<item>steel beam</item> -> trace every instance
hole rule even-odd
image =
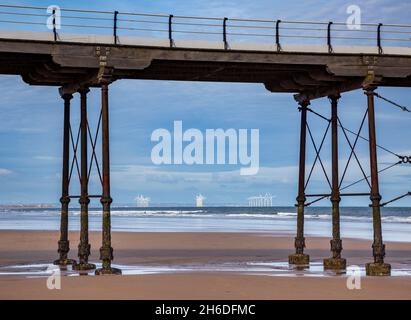
[[[332,258],[324,259],[323,263],[325,269],[343,270],[346,269],[346,260],[341,257],[342,245],[342,241],[340,237],[340,214],[339,205],[341,200],[339,184],[339,174],[338,151],[338,102],[340,94],[329,96],[331,103],[331,128],[332,160],[332,190],[331,194],[332,212],[332,239],[330,242],[332,254]]]
[[[69,165],[70,143],[70,102],[73,97],[72,94],[63,93],[62,97],[64,101],[63,147],[62,176],[62,194],[60,199],[61,205],[60,235],[60,239],[58,242],[58,247],[59,259],[53,261],[55,265],[63,266],[76,264],[76,261],[72,259],[68,259],[68,253],[70,249],[68,235],[68,224],[69,204],[70,200],[69,193]]]
[[[81,176],[80,190],[81,192],[79,201],[80,205],[80,217],[81,221],[80,230],[80,242],[78,248],[79,264],[78,264],[72,268],[76,270],[90,270],[95,269],[95,265],[88,262],[88,260],[90,253],[89,234],[88,219],[88,208],[90,200],[88,193],[88,157],[87,153],[88,149],[87,112],[87,94],[90,90],[87,88],[82,88],[79,90],[81,102],[81,119],[80,123],[81,133],[80,137],[81,145],[81,162],[80,166]]]
[[[376,142],[375,110],[374,107],[374,91],[377,86],[369,85],[364,88],[368,103],[368,113],[369,135],[370,164],[371,178],[371,194],[370,198],[373,216],[373,229],[374,233],[372,246],[373,250],[374,262],[366,264],[366,274],[372,276],[383,276],[391,274],[391,265],[384,263],[385,251],[385,244],[383,243],[382,232],[380,207],[381,196],[379,192],[378,172]]]
[[[111,262],[113,259],[113,249],[111,246],[111,215],[110,208],[112,201],[110,190],[110,169],[109,146],[109,124],[108,93],[108,89],[110,81],[103,76],[101,85],[102,105],[102,166],[103,182],[101,202],[103,207],[102,241],[102,246],[100,249],[100,258],[102,261],[102,268],[96,270],[95,275],[114,274],[121,274],[121,270],[112,267]]]
[[[300,136],[300,144],[299,167],[299,179],[298,186],[297,207],[297,234],[295,238],[295,245],[296,253],[289,256],[289,264],[300,266],[309,265],[309,255],[304,254],[305,243],[304,232],[304,213],[306,197],[305,194],[305,173],[306,151],[306,140],[307,118],[307,108],[310,104],[309,100],[305,100],[300,102],[301,121]]]

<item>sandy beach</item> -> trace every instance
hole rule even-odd
[[[189,265],[191,269],[185,272],[160,272],[152,274],[143,274],[99,277],[91,276],[71,277],[63,276],[61,282],[61,290],[49,290],[46,286],[46,277],[29,277],[21,275],[0,275],[0,299],[411,299],[411,277],[397,276],[380,278],[364,277],[361,281],[361,290],[351,290],[347,289],[345,276],[321,276],[317,277],[297,276],[288,273],[284,276],[272,276],[265,274],[218,270],[218,266],[255,261],[266,262],[286,262],[293,245],[293,237],[264,234],[239,233],[130,233],[117,232],[113,234],[113,246],[115,250],[115,263],[121,265],[137,265],[155,269],[160,267],[164,269]],[[29,264],[46,264],[57,257],[56,248],[57,232],[29,231],[0,231],[0,267]],[[363,265],[371,259],[370,242],[364,240],[344,239],[344,252],[348,265]],[[411,243],[387,242],[387,260],[397,269],[411,264]],[[329,257],[328,238],[307,238],[307,250],[313,262],[321,262],[323,257]],[[98,262],[98,250],[100,243],[100,233],[93,232],[89,235],[93,251],[89,261]],[[70,235],[72,249],[70,256],[75,259],[78,242],[78,233],[73,231]],[[211,265],[217,266],[215,270],[206,269]]]

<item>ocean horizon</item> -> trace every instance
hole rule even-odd
[[[112,208],[112,230],[119,232],[248,232],[269,234],[294,235],[296,228],[296,207],[291,207],[205,207],[201,208],[180,206],[176,207],[145,207],[147,208],[122,206]],[[32,230],[57,231],[60,227],[60,208],[1,208],[0,213],[0,230]],[[367,239],[371,240],[373,234],[371,209],[366,207],[341,207],[340,211],[341,219],[341,236],[348,238]],[[405,207],[382,208],[383,235],[385,241],[396,241],[411,242],[411,208]],[[327,237],[331,236],[331,207],[311,207],[306,209],[305,218],[305,236],[314,236]],[[91,207],[89,211],[89,227],[91,231],[101,231],[101,208]],[[69,211],[69,230],[74,231],[80,229],[80,210],[75,207]]]

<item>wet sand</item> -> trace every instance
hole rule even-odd
[[[293,237],[246,233],[113,233],[113,245],[116,264],[145,266],[149,269],[159,267],[163,268],[190,265],[190,271],[165,273],[115,276],[100,276],[62,277],[61,290],[47,290],[45,277],[28,278],[24,276],[8,275],[0,275],[0,299],[411,299],[411,276],[375,277],[365,277],[361,279],[361,290],[347,290],[345,276],[328,276],[322,277],[294,276],[288,272],[286,276],[217,270],[211,271],[203,266],[243,263],[255,261],[264,262],[285,262],[293,247]],[[57,258],[56,247],[59,232],[23,231],[0,231],[0,267],[29,264],[46,264]],[[347,260],[347,264],[363,266],[367,262],[371,261],[371,241],[348,239],[343,239],[344,248],[343,255]],[[411,243],[388,242],[386,261],[392,264],[393,268],[400,269],[404,267],[411,268]],[[321,262],[323,258],[329,257],[329,238],[307,238],[307,247],[306,251],[314,262]],[[92,249],[91,262],[98,262],[98,251],[101,241],[101,233],[91,232],[90,239]],[[71,247],[70,258],[76,258],[79,234],[74,232],[70,233]]]

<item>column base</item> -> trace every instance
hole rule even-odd
[[[122,271],[120,269],[116,268],[108,267],[110,268],[104,268],[96,269],[95,274],[96,275],[121,275],[122,273]]]
[[[77,264],[76,260],[70,259],[58,259],[54,261],[53,264],[56,265],[62,266],[73,265],[73,266]]]
[[[346,259],[342,258],[326,258],[328,259],[324,259],[323,262],[324,270],[345,270],[346,268]]]
[[[96,266],[94,264],[88,263],[81,263],[73,265],[73,270],[79,271],[83,271],[92,270],[96,269]]]
[[[366,275],[369,276],[390,276],[391,274],[391,266],[390,264],[382,263],[367,263],[366,266]]]
[[[289,264],[300,266],[309,265],[309,255],[305,254],[293,254],[289,256]]]

